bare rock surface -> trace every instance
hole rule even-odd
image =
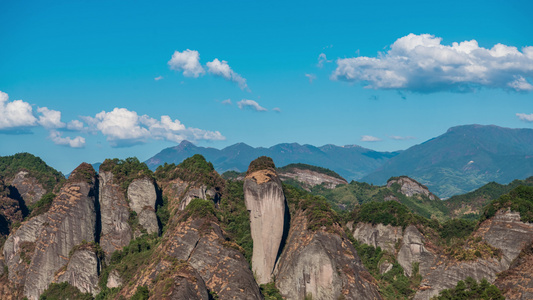
[[[146,210],[154,212],[153,214],[149,213],[144,213],[143,219],[139,218],[139,224],[150,234],[159,231],[157,219],[155,212],[155,207],[157,198],[156,189],[153,181],[147,178],[140,178],[132,181],[128,187],[127,194],[130,204],[130,208],[138,214],[136,215],[141,215]]]
[[[349,183],[346,180],[338,178],[318,172],[310,170],[297,168],[294,168],[289,171],[283,172],[279,172],[279,176],[282,181],[289,179],[293,179],[298,181],[302,183],[305,190],[309,191],[312,187],[323,184],[325,188],[331,189],[335,188],[338,184],[345,184]]]
[[[187,190],[182,198],[181,203],[180,201],[179,208],[180,210],[184,210],[186,207],[192,200],[197,198],[207,200],[209,199],[213,201],[216,195],[216,192],[214,188],[209,188],[205,185],[201,185],[198,187],[193,187],[189,185]]]
[[[292,219],[287,243],[276,267],[276,285],[283,296],[287,299],[303,299],[310,296],[314,299],[360,299],[381,299],[375,279],[371,275],[363,266],[355,250],[347,238],[322,230],[315,232],[307,230],[307,220],[303,212],[299,211]]]
[[[90,165],[83,163],[71,174],[69,179],[53,202],[49,211],[44,214],[44,223],[35,243],[35,250],[31,257],[31,262],[27,271],[23,294],[30,299],[38,299],[40,295],[54,279],[54,273],[67,264],[70,250],[83,241],[92,242],[96,235],[96,223],[95,200],[96,194],[95,181],[95,173]]]
[[[387,182],[387,187],[391,187],[395,182],[401,186],[400,192],[406,196],[411,197],[417,195],[422,195],[427,197],[431,200],[438,200],[438,197],[431,193],[427,187],[421,184],[415,180],[405,176],[404,176],[392,179]]]
[[[498,275],[497,279],[494,284],[501,290],[504,292],[505,299],[518,300],[522,300],[533,299],[533,243],[523,250],[517,259],[513,263],[510,269]]]
[[[414,263],[419,263],[420,273],[423,274],[435,264],[436,254],[425,247],[425,243],[426,241],[424,237],[414,225],[410,225],[405,230],[400,249],[397,256],[397,260],[408,276],[412,276],[413,272],[412,268]]]
[[[118,183],[115,182],[112,172],[100,172],[99,177],[99,195],[101,218],[101,228],[100,245],[104,251],[108,259],[114,251],[119,250],[128,245],[132,237],[132,231],[128,222],[129,216],[129,207],[124,195]]]
[[[42,184],[39,183],[36,178],[29,176],[29,172],[22,170],[17,173],[11,182],[11,184],[15,187],[27,206],[29,206],[39,201],[42,197],[42,196],[48,192],[43,188]]]
[[[123,283],[123,281],[118,271],[116,270],[111,270],[108,276],[108,280],[106,284],[107,288],[115,288],[120,287]]]
[[[354,238],[359,241],[365,244],[373,246],[375,248],[379,247],[383,250],[388,252],[394,255],[397,251],[395,247],[398,242],[403,238],[403,232],[402,227],[387,225],[379,224],[373,225],[369,223],[357,223],[355,227],[352,231]]]
[[[246,176],[244,183],[244,196],[247,209],[250,213],[250,218],[251,234],[253,241],[252,270],[256,276],[258,284],[262,284],[270,282],[272,278],[272,273],[276,262],[277,256],[282,240],[284,229],[285,212],[286,202],[281,182],[275,171],[268,169],[253,172]]]
[[[70,258],[66,270],[63,274],[57,274],[58,278],[55,282],[67,282],[71,285],[77,288],[84,293],[90,293],[94,295],[99,294],[98,279],[99,281],[100,261],[92,249],[82,249],[74,252]]]

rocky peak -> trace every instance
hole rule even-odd
[[[261,157],[251,162],[243,185],[246,208],[250,213],[250,218],[251,234],[253,242],[252,269],[256,275],[258,283],[262,284],[270,282],[272,277],[272,273],[277,259],[277,255],[282,242],[282,238],[285,230],[286,210],[286,202],[281,182],[275,171],[275,166],[271,158],[265,157]]]
[[[340,184],[347,184],[347,181],[336,173],[330,170],[305,164],[292,164],[278,169],[277,171],[281,180],[284,181],[292,179],[299,182],[305,190],[309,191],[314,186],[323,184],[323,186],[329,189],[333,189]]]
[[[391,187],[395,184],[400,184],[400,192],[406,196],[411,197],[417,195],[427,196],[430,200],[434,200],[439,199],[434,194],[430,192],[428,188],[415,180],[406,176],[401,176],[399,177],[393,177],[389,179],[387,183],[387,187]]]

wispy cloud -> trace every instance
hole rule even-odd
[[[275,107],[272,109],[274,112],[281,113],[281,109],[277,107]]]
[[[227,100],[223,100],[221,103],[225,105],[232,105],[232,101],[229,99],[225,99]]]
[[[309,82],[310,83],[311,83],[317,78],[315,74],[306,74],[304,75],[308,78]]]
[[[249,109],[260,112],[265,112],[268,110],[260,105],[256,102],[257,101],[244,99],[236,103],[241,110],[244,109]]]
[[[533,114],[517,113],[516,116],[521,120],[527,122],[533,122]]]
[[[157,81],[164,79],[164,77],[162,76],[157,76],[159,77],[155,77],[154,80]]]
[[[318,61],[317,65],[320,69],[321,68],[323,67],[325,63],[329,63],[333,61],[329,60],[328,60],[325,53],[320,53],[318,57]]]
[[[376,57],[357,57],[340,59],[336,60],[337,68],[331,75],[331,79],[352,82],[365,82],[366,88],[379,89],[394,89],[421,92],[453,91],[464,92],[473,91],[481,87],[496,88],[525,92],[533,90],[533,86],[529,81],[533,76],[533,47],[524,47],[520,52],[516,47],[498,44],[489,49],[480,47],[476,40],[465,41],[459,43],[455,42],[450,45],[441,44],[442,39],[429,34],[410,34],[395,41],[387,52],[381,53]]]
[[[199,52],[195,50],[191,50],[187,49],[187,50],[181,52],[175,51],[171,58],[168,62],[170,69],[178,71],[183,71],[183,75],[187,77],[192,77],[197,78],[205,73],[204,69],[201,65],[199,61],[200,57]]]
[[[381,141],[381,139],[373,136],[367,135],[363,135],[362,137],[361,135],[361,140],[359,141],[364,142],[376,142]]]
[[[230,81],[237,83],[242,90],[247,90],[248,88],[246,81],[241,75],[233,71],[230,67],[227,62],[223,60],[221,61],[216,58],[212,61],[207,63],[208,72],[213,75],[222,77]]]

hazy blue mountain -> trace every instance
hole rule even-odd
[[[167,148],[145,162],[152,170],[165,163],[178,163],[195,154],[200,154],[213,164],[216,170],[220,173],[231,170],[241,172],[246,171],[251,161],[260,156],[268,156],[272,158],[277,166],[281,167],[293,163],[302,163],[327,168],[335,171],[348,180],[357,180],[370,173],[392,157],[396,156],[399,152],[379,152],[353,145],[345,146],[328,145],[320,147],[309,145],[301,145],[297,143],[285,143],[266,148],[261,147],[255,148],[242,143],[232,145],[220,150],[214,148],[198,147],[187,141],[183,141],[178,146]]]
[[[384,163],[379,169],[361,179],[365,182],[382,185],[392,176],[406,175],[422,183],[441,198],[464,193],[471,191],[491,181],[506,184],[515,179],[525,179],[533,174],[533,129],[514,129],[504,128],[492,125],[464,125],[450,128],[446,133],[442,135],[410,148]]]

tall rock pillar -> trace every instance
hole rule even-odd
[[[286,210],[285,198],[281,182],[275,170],[274,164],[271,158],[263,156],[255,160],[250,164],[244,183],[244,196],[247,209],[250,212],[251,232],[253,243],[252,269],[255,274],[258,283],[262,284],[270,282],[273,271],[284,233],[284,225]]]

